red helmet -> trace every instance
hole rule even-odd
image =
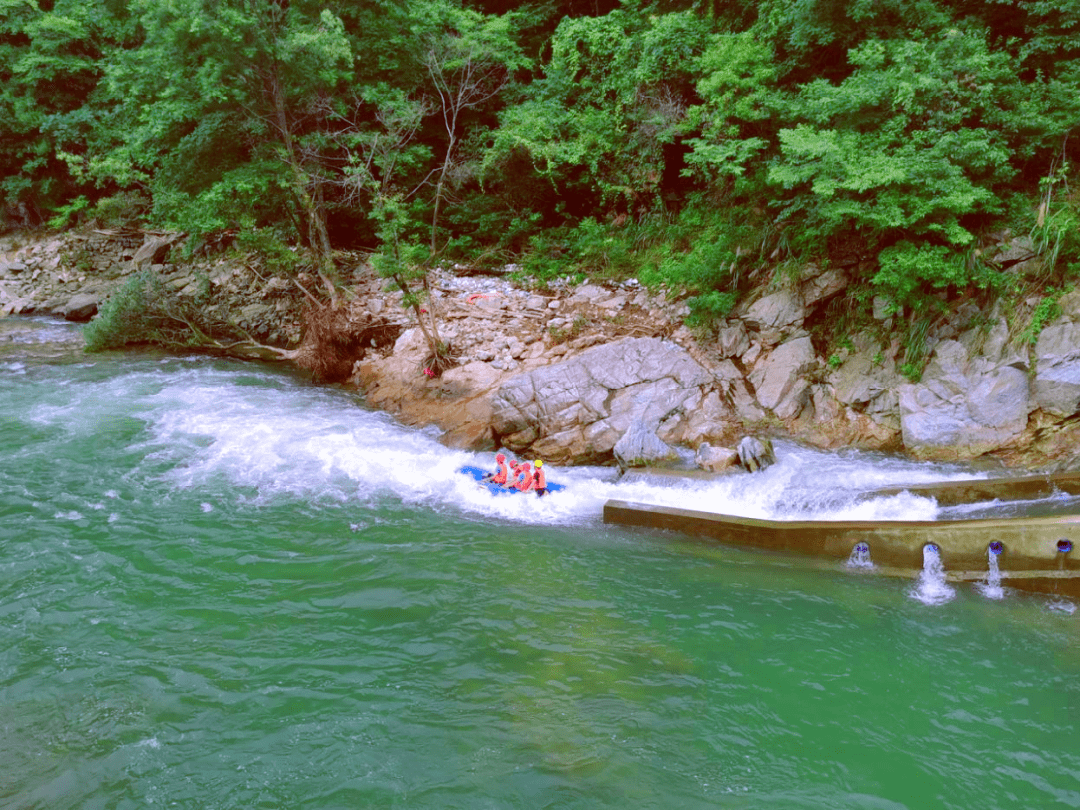
[[[505,455],[501,453],[497,454],[496,459],[497,461],[501,462],[505,461]]]

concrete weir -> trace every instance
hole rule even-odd
[[[909,486],[875,490],[867,494],[873,497],[891,496],[906,491],[918,496],[934,498],[940,507],[994,500],[1011,501],[1044,498],[1057,494],[1080,495],[1080,473],[1066,472],[1018,477],[1001,477]]]
[[[1080,548],[1080,515],[1022,518],[927,521],[772,521],[610,499],[604,506],[604,523],[674,531],[737,546],[748,546],[799,554],[844,564],[857,543],[868,543],[877,574],[915,578],[923,569],[923,547],[930,542],[938,546],[949,580],[981,580],[987,576],[989,543],[1002,543],[998,557],[1002,583],[1010,587],[1080,597]]]

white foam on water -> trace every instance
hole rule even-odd
[[[910,593],[912,597],[926,605],[935,606],[944,604],[956,597],[956,589],[947,584],[944,568],[939,551],[932,544],[928,544],[923,548],[924,567]]]
[[[124,417],[146,425],[129,449],[142,453],[141,473],[158,475],[177,488],[215,487],[223,480],[237,487],[255,489],[260,500],[284,495],[363,504],[392,500],[528,523],[563,523],[597,519],[609,498],[755,518],[793,520],[932,520],[939,511],[934,500],[906,494],[868,499],[869,489],[973,477],[970,472],[954,466],[912,462],[876,454],[832,453],[776,442],[777,464],[762,472],[737,474],[710,479],[634,476],[618,481],[614,470],[545,464],[548,480],[567,488],[544,499],[528,495],[494,495],[458,471],[464,464],[494,469],[493,454],[451,450],[438,443],[436,432],[405,427],[386,414],[365,409],[357,396],[341,390],[308,386],[259,367],[172,359],[141,363],[127,374],[73,385],[34,410],[34,421],[63,427],[70,433],[90,435]]]
[[[1077,605],[1070,600],[1062,598],[1054,598],[1046,603],[1047,609],[1052,612],[1059,613],[1070,616],[1076,613]]]
[[[977,591],[987,598],[995,600],[1000,600],[1004,598],[1005,592],[1001,584],[1002,580],[998,562],[998,555],[988,548],[988,568],[987,579],[983,582],[977,583],[975,587]]]
[[[31,316],[5,319],[0,331],[7,336],[10,342],[20,344],[60,343],[82,343],[82,331],[79,325],[60,319],[42,316]]]
[[[860,569],[872,569],[875,567],[872,561],[870,547],[864,542],[860,542],[855,545],[852,550],[846,563],[847,568]]]

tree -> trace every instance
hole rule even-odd
[[[791,120],[803,122],[780,130],[780,153],[769,169],[769,180],[785,191],[784,213],[823,238],[849,229],[879,241],[916,236],[958,245],[967,244],[973,237],[965,222],[975,215],[995,212],[1017,169],[1016,158],[1051,144],[1064,134],[1042,115],[1047,97],[1037,85],[1020,86],[1013,61],[1005,53],[991,51],[980,32],[949,29],[930,39],[871,40],[848,54],[856,70],[837,86],[821,79],[803,86],[788,112]]]
[[[340,141],[352,150],[348,171],[355,189],[366,192],[372,217],[378,222],[379,251],[372,258],[377,270],[403,290],[403,305],[413,309],[430,349],[429,370],[438,374],[450,365],[449,348],[439,336],[438,317],[430,286],[430,270],[440,259],[440,215],[449,200],[450,178],[464,167],[460,146],[472,121],[469,117],[496,100],[524,61],[511,35],[512,17],[488,16],[438,1],[418,6],[412,30],[414,41],[420,43],[416,60],[423,66],[427,80],[410,93],[386,87],[369,87],[362,100],[374,113],[375,127],[363,127],[354,113],[351,128],[342,128]],[[443,137],[428,146],[415,143],[418,133],[427,117],[439,117]],[[429,236],[425,250],[417,242],[423,215]],[[419,179],[414,169],[431,159],[433,151],[440,156]]]
[[[615,11],[602,17],[566,19],[560,25],[551,43],[551,56],[538,79],[523,93],[524,101],[504,111],[492,148],[485,160],[486,173],[493,174],[521,153],[528,156],[536,171],[560,191],[562,201],[581,217],[595,215],[598,208],[639,215],[661,205],[666,146],[674,144],[685,132],[686,109],[694,101],[691,68],[708,41],[709,21],[687,11],[658,16]]]
[[[337,302],[323,196],[325,157],[320,148],[316,119],[322,113],[325,98],[339,92],[349,78],[353,55],[342,22],[330,12],[301,1],[288,4],[235,0],[207,5],[197,0],[181,0],[168,4],[137,0],[134,5],[146,36],[140,48],[119,55],[108,71],[116,124],[89,164],[98,181],[145,185],[152,191],[158,220],[198,235],[230,227],[250,227],[281,223],[281,210],[292,212],[292,225],[311,251],[317,271],[332,302]]]
[[[84,190],[77,178],[70,175],[64,157],[66,152],[81,161],[93,133],[105,124],[98,92],[105,64],[117,50],[132,43],[135,30],[125,7],[105,0],[60,0],[46,5],[24,0],[0,0],[0,204],[23,212],[21,217],[39,225],[47,212]]]
[[[439,250],[438,239],[439,213],[445,197],[448,172],[459,163],[458,150],[462,135],[462,122],[466,114],[497,97],[508,84],[515,70],[523,66],[524,62],[510,33],[511,17],[486,17],[475,12],[459,11],[445,5],[440,10],[442,18],[424,38],[423,63],[430,79],[446,135],[446,141],[435,184],[431,222],[431,255],[437,257]]]

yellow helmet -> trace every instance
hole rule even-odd
[[[543,462],[542,460],[538,460],[533,463],[536,465],[534,466],[538,468],[543,466]]]

